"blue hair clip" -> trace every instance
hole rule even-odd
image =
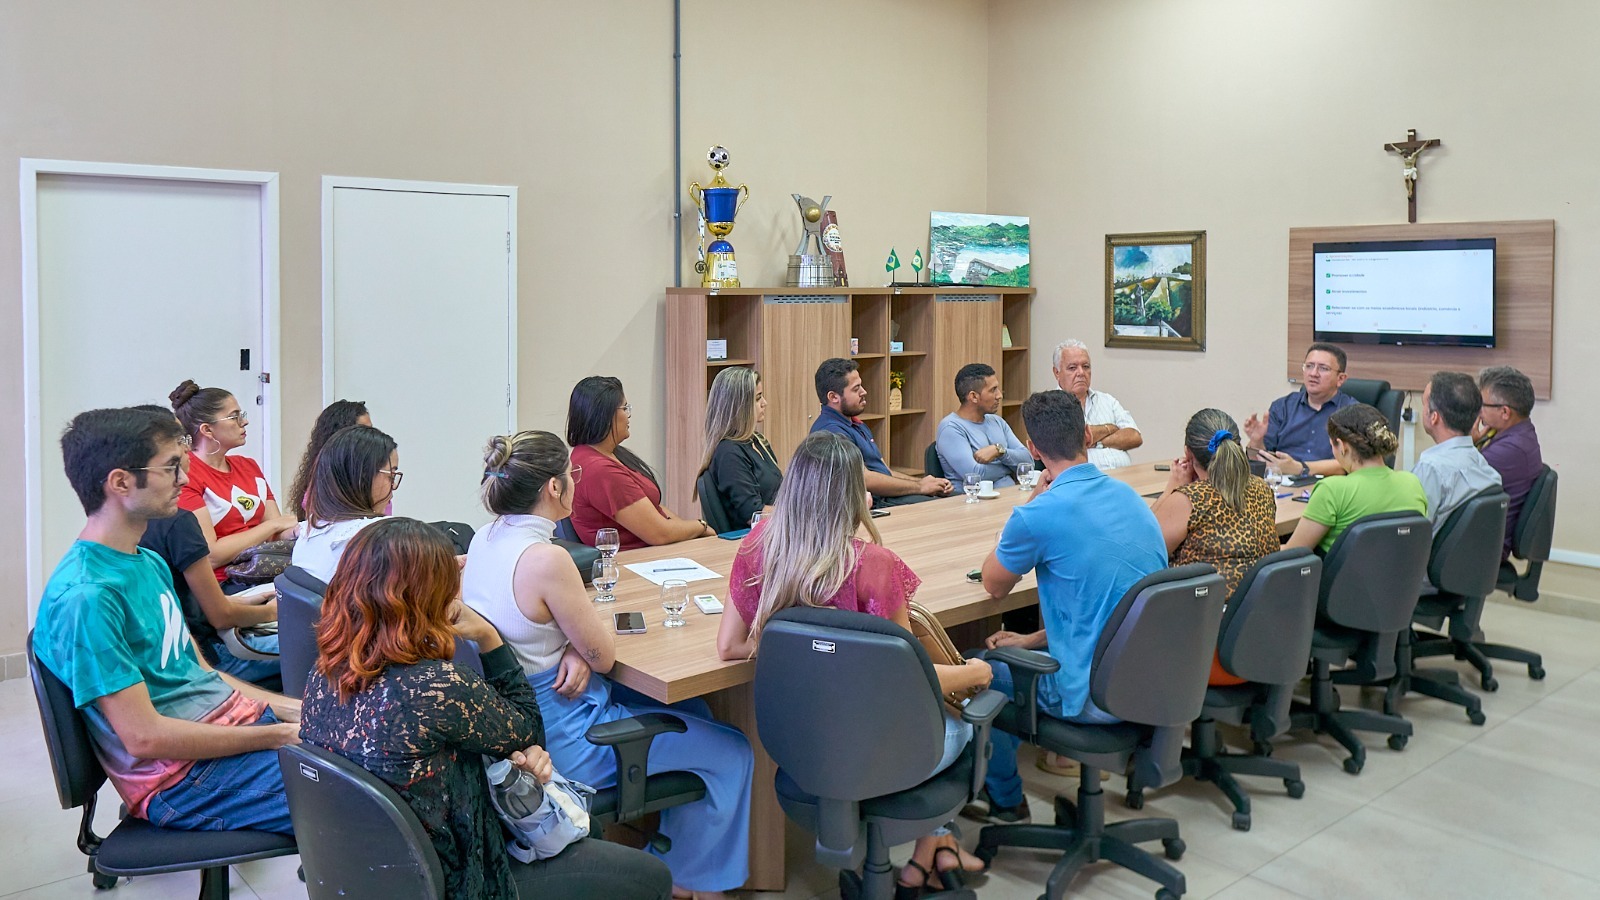
[[[502,472],[488,471],[484,471],[484,477],[494,477],[503,479],[507,477],[506,473]]]
[[[1212,435],[1207,446],[1207,451],[1214,454],[1222,441],[1233,439],[1235,436],[1229,431],[1225,429],[1220,429]]]

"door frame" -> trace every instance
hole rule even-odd
[[[28,617],[31,626],[45,576],[42,542],[42,479],[39,304],[38,183],[40,175],[65,175],[257,185],[260,191],[260,208],[263,365],[259,371],[280,374],[279,257],[279,174],[271,172],[30,158],[20,159],[19,189],[21,210],[24,419],[26,497]],[[270,382],[260,384],[264,401],[260,408],[267,434],[262,446],[264,472],[276,482],[280,463],[280,398]]]
[[[509,200],[507,263],[508,279],[506,338],[508,358],[507,385],[507,433],[515,432],[518,415],[518,301],[518,199],[516,186],[506,186],[345,176],[323,175],[321,188],[322,270],[322,402],[324,407],[335,400],[332,383],[334,359],[333,322],[334,280],[334,190],[344,188],[412,193],[503,196]]]

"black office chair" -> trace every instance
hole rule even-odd
[[[936,442],[930,442],[924,453],[924,464],[925,474],[933,477],[950,478],[943,466],[942,461],[938,453]]]
[[[599,558],[599,552],[592,547],[581,543],[569,517],[557,521],[552,543],[567,550],[579,572],[584,584],[591,584],[593,575],[593,562]]]
[[[1242,578],[1223,615],[1218,644],[1220,660],[1226,672],[1247,680],[1247,684],[1208,687],[1201,715],[1190,726],[1190,744],[1183,754],[1183,774],[1214,783],[1233,804],[1232,826],[1247,832],[1251,826],[1251,801],[1233,776],[1246,775],[1281,778],[1290,798],[1302,797],[1305,789],[1298,764],[1270,758],[1270,741],[1289,728],[1293,691],[1304,675],[1314,627],[1322,562],[1307,548],[1275,552],[1259,560]],[[1249,754],[1227,753],[1217,730],[1218,721],[1249,726],[1256,751]],[[1131,788],[1128,798],[1134,808],[1142,807],[1142,796]]]
[[[1384,380],[1347,378],[1340,391],[1360,402],[1372,406],[1383,414],[1389,425],[1391,432],[1400,435],[1401,416],[1405,402],[1405,392],[1391,388],[1389,381]],[[1385,456],[1385,462],[1391,469],[1394,465],[1394,454]]]
[[[444,876],[437,854],[425,829],[411,808],[394,790],[371,773],[335,754],[309,743],[279,748],[278,755],[296,833],[303,843],[302,862],[310,900],[333,900],[337,898],[382,897],[391,900],[442,900],[445,896]]]
[[[1508,496],[1496,485],[1465,501],[1440,524],[1433,539],[1428,571],[1433,589],[1423,591],[1413,615],[1413,622],[1443,633],[1403,632],[1399,667],[1402,691],[1413,691],[1464,706],[1473,724],[1484,724],[1480,698],[1461,686],[1459,676],[1455,671],[1415,669],[1411,664],[1415,659],[1450,654],[1470,661],[1479,668],[1482,689],[1493,691],[1498,687],[1481,652],[1471,645],[1488,594],[1493,592],[1499,567],[1498,559],[1503,543]]]
[[[1343,710],[1334,683],[1367,684],[1387,681],[1397,675],[1397,650],[1400,631],[1408,630],[1426,569],[1432,534],[1431,524],[1424,516],[1409,511],[1375,514],[1356,521],[1339,537],[1325,557],[1319,591],[1319,616],[1313,637],[1311,655],[1313,677],[1308,705],[1295,704],[1292,726],[1330,735],[1351,753],[1342,765],[1349,774],[1360,774],[1367,753],[1355,730],[1388,733],[1391,749],[1402,750],[1413,731],[1412,724],[1399,715],[1360,708]],[[1331,667],[1349,662],[1355,663],[1334,673]]]
[[[306,681],[317,659],[316,629],[326,586],[322,581],[298,566],[291,566],[273,580],[278,600],[280,659],[284,695],[294,698],[303,697]]]
[[[297,849],[294,837],[255,830],[217,831],[184,831],[157,827],[146,820],[126,816],[107,836],[99,837],[93,830],[98,791],[107,779],[70,689],[36,659],[31,631],[26,643],[26,658],[62,809],[83,808],[77,846],[88,858],[88,870],[97,889],[113,888],[119,878],[201,870],[199,900],[224,900],[229,896],[228,867],[242,862],[295,854]]]
[[[712,471],[708,469],[697,477],[696,486],[702,517],[711,528],[719,534],[748,526],[748,522],[735,525],[718,491]]]
[[[996,725],[1039,747],[1077,760],[1081,767],[1076,805],[1062,796],[1055,801],[1055,825],[994,825],[983,828],[975,854],[988,863],[1004,845],[1065,851],[1047,880],[1045,899],[1060,900],[1081,867],[1103,859],[1159,882],[1158,899],[1174,900],[1187,890],[1183,872],[1135,845],[1160,838],[1167,859],[1179,860],[1186,849],[1175,820],[1148,818],[1106,824],[1100,771],[1124,771],[1131,758],[1135,767],[1129,783],[1159,788],[1182,777],[1181,752],[1185,727],[1200,714],[1224,603],[1224,581],[1210,565],[1189,565],[1156,572],[1133,585],[1122,597],[1099,638],[1090,675],[1090,696],[1101,709],[1125,721],[1111,725],[1079,725],[1041,712],[1037,705],[1037,678],[1060,668],[1055,658],[1014,647],[988,651],[985,658],[1008,663],[1014,678],[1015,693]]]
[[[1496,587],[1517,599],[1529,602],[1537,601],[1543,563],[1548,561],[1552,545],[1558,480],[1557,473],[1546,464],[1528,492],[1513,538],[1512,555],[1526,561],[1526,570],[1520,574],[1509,562],[1502,565]],[[1530,679],[1543,680],[1546,674],[1540,654],[1524,649],[1476,640],[1472,643],[1485,657],[1527,664]]]
[[[974,737],[954,763],[938,773],[933,771],[943,752],[945,725],[937,679],[925,650],[910,633],[893,622],[866,614],[827,608],[796,607],[775,614],[763,629],[754,682],[757,723],[762,743],[779,768],[774,781],[779,803],[788,817],[816,835],[815,854],[822,864],[840,870],[840,893],[845,900],[881,900],[894,894],[895,878],[888,854],[891,847],[914,839],[951,820],[982,787],[989,750],[989,729],[1006,698],[996,691],[985,691],[967,704],[961,716],[975,727]],[[972,899],[970,891],[958,890],[936,896]]]

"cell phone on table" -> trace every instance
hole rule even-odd
[[[890,516],[890,511],[886,509],[870,509],[869,514],[871,518],[881,518]]]
[[[616,612],[614,616],[615,631],[619,634],[632,634],[643,633],[647,630],[643,612]]]
[[[1308,490],[1298,493],[1292,498],[1296,502],[1309,503],[1311,496],[1311,490]]]
[[[1166,463],[1158,463],[1153,466],[1154,471],[1166,472],[1171,470],[1171,465]]]

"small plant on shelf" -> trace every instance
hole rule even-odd
[[[905,385],[906,377],[905,372],[891,370],[889,374],[890,387],[888,408],[892,412],[902,410],[903,402],[903,389]]]

